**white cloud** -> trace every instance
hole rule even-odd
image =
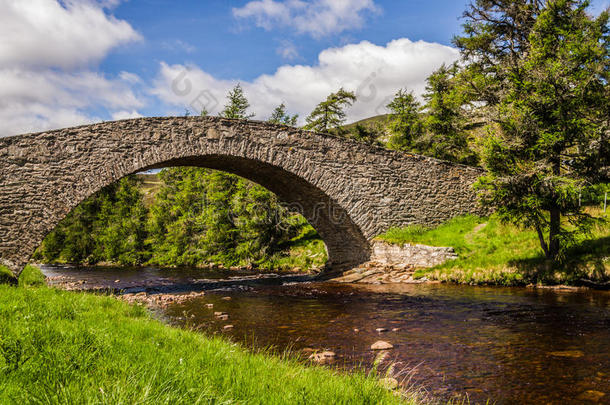
[[[142,115],[135,110],[131,110],[133,111],[119,111],[112,114],[112,119],[115,120],[120,120],[134,118],[139,118],[143,117]]]
[[[138,108],[144,105],[130,88],[130,83],[119,79],[109,79],[97,73],[88,71],[68,73],[49,70],[39,71],[31,71],[12,68],[0,69],[0,99],[0,136],[29,132],[88,123],[101,120],[99,117],[91,116],[83,112],[93,107],[111,111]]]
[[[91,2],[68,0],[65,7],[55,0],[0,0],[0,38],[0,66],[34,66],[69,68],[86,65],[101,60],[110,50],[118,45],[137,40],[141,38],[128,23],[105,14],[101,6]]]
[[[300,114],[302,122],[316,104],[325,99],[327,95],[342,87],[357,93],[358,101],[348,112],[348,120],[353,121],[385,112],[385,106],[398,89],[406,87],[419,95],[424,91],[426,78],[443,63],[456,61],[459,55],[456,49],[438,44],[420,41],[414,42],[403,38],[391,42],[382,47],[366,41],[337,48],[328,49],[320,53],[318,62],[315,66],[297,65],[284,65],[271,75],[262,75],[251,81],[241,82],[257,119],[266,119],[277,105],[284,101],[290,112]],[[224,105],[226,93],[236,84],[237,80],[221,80],[193,65],[168,65],[163,62],[152,92],[164,102],[174,106],[185,107],[197,112],[204,106],[211,114],[218,114]]]
[[[91,70],[91,66],[99,62],[115,47],[140,39],[139,34],[127,23],[107,14],[105,9],[116,6],[121,0],[17,0],[0,0],[0,76],[0,136],[74,125],[101,120],[96,115],[87,111],[108,110],[110,115],[114,111],[130,111],[143,106],[142,102],[129,86],[139,83],[139,77],[124,71],[116,78],[109,78]]]
[[[338,33],[351,29],[360,28],[364,23],[364,12],[378,13],[381,9],[375,4],[374,0],[287,0],[283,1],[267,0],[257,0],[249,2],[241,8],[233,8],[233,17],[244,20],[253,20],[256,25],[268,31],[277,26],[294,28],[299,34],[308,34],[316,38]]]

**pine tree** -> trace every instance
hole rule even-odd
[[[391,135],[387,146],[392,149],[404,151],[415,151],[415,145],[424,132],[424,126],[420,114],[421,106],[412,93],[406,90],[400,89],[396,94],[394,98],[386,107],[391,111],[388,121],[388,128]]]
[[[427,78],[426,94],[424,93],[426,117],[425,122],[426,136],[420,140],[417,149],[423,154],[444,160],[473,165],[478,164],[478,157],[475,152],[470,149],[468,135],[466,129],[469,120],[464,110],[468,105],[466,96],[459,85],[457,75],[459,70],[456,64],[449,66],[444,65]]]
[[[287,113],[285,104],[282,102],[279,106],[275,108],[271,116],[268,120],[268,122],[277,124],[281,124],[295,127],[297,125],[298,115],[296,114],[291,116]]]
[[[222,111],[221,116],[225,118],[236,119],[248,119],[252,118],[256,115],[247,111],[251,104],[248,101],[240,84],[239,83],[231,90],[230,90],[227,96],[227,103]]]
[[[331,129],[340,127],[345,121],[346,114],[344,109],[350,106],[356,101],[356,97],[354,93],[341,89],[335,93],[331,93],[326,100],[318,104],[312,112],[306,119],[307,125],[303,128],[318,132],[327,132]]]

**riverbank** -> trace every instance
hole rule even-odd
[[[2,333],[0,343],[0,403],[17,403],[31,401],[50,403],[208,403],[213,402],[272,403],[399,403],[416,404],[413,398],[401,398],[384,388],[373,378],[360,373],[346,375],[320,367],[306,367],[288,356],[274,356],[267,353],[252,353],[226,340],[168,326],[152,318],[144,306],[127,304],[111,297],[63,291],[43,286],[27,287],[0,285],[0,321]]]
[[[395,228],[378,237],[387,243],[400,244],[408,243],[452,247],[459,258],[434,267],[413,270],[413,279],[480,285],[522,286],[529,285],[582,285],[592,287],[605,287],[610,279],[610,227],[607,223],[594,229],[589,237],[572,246],[566,253],[566,258],[561,265],[550,263],[544,259],[536,232],[501,223],[497,217],[483,218],[467,216],[457,218],[433,229],[426,229],[419,227]]]

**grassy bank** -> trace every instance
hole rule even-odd
[[[416,272],[415,277],[420,278],[424,276],[434,280],[474,284],[520,285],[532,283],[554,284],[561,283],[577,283],[582,279],[604,282],[610,278],[610,227],[607,223],[594,229],[591,235],[568,250],[565,261],[560,265],[547,262],[540,247],[537,235],[534,231],[520,229],[511,225],[503,224],[494,216],[487,218],[468,216],[457,218],[434,229],[427,229],[419,227],[395,228],[378,237],[390,243],[419,243],[432,246],[453,246],[460,259],[429,269],[421,269]]]
[[[254,354],[225,340],[167,326],[151,318],[143,307],[131,306],[110,297],[61,291],[45,287],[12,287],[0,284],[0,403],[60,403],[191,404],[202,403],[319,404],[332,403],[389,404],[401,402],[394,394],[380,387],[376,380],[360,374],[345,375],[320,367],[306,367],[292,360],[262,353]],[[405,403],[416,403],[405,399]]]

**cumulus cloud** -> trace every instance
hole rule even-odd
[[[128,81],[120,79],[109,79],[100,74],[91,71],[71,72],[57,72],[50,70],[34,71],[12,68],[0,69],[0,82],[4,84],[0,88],[0,135],[8,135],[83,124],[100,120],[100,118],[86,113],[88,109],[123,110],[142,107],[143,103],[133,92]]]
[[[297,33],[310,35],[317,38],[355,28],[360,28],[364,23],[364,12],[377,13],[382,9],[372,0],[287,0],[283,1],[267,0],[258,0],[249,2],[241,8],[232,8],[234,17],[241,20],[251,20],[257,26],[269,31],[275,27],[287,27],[295,29]]]
[[[0,0],[0,38],[0,113],[0,136],[79,124],[101,120],[96,116],[87,112],[102,108],[112,111],[128,111],[141,107],[142,103],[129,86],[139,81],[137,76],[123,71],[118,78],[108,78],[90,69],[103,58],[115,47],[140,39],[139,34],[127,23],[107,14],[105,10],[118,4],[121,0],[27,0]]]
[[[139,35],[128,23],[107,15],[99,4],[86,1],[67,1],[65,7],[55,0],[0,0],[0,38],[0,66],[13,66],[18,65],[69,68],[86,65],[101,60],[114,46],[139,39]]]
[[[320,53],[317,64],[313,66],[301,65],[284,65],[269,75],[262,75],[251,81],[240,82],[258,119],[266,119],[277,105],[284,101],[290,112],[299,114],[302,122],[316,104],[341,87],[356,92],[359,101],[348,111],[348,120],[353,121],[386,112],[385,107],[399,88],[407,88],[420,96],[425,88],[425,81],[429,74],[444,63],[451,63],[458,59],[459,53],[456,49],[443,45],[421,41],[414,42],[404,38],[392,41],[383,47],[366,41],[337,48],[327,49]],[[238,80],[220,80],[194,65],[170,65],[162,63],[152,92],[165,103],[198,112],[203,108],[216,115],[222,110],[227,92],[236,84]]]

